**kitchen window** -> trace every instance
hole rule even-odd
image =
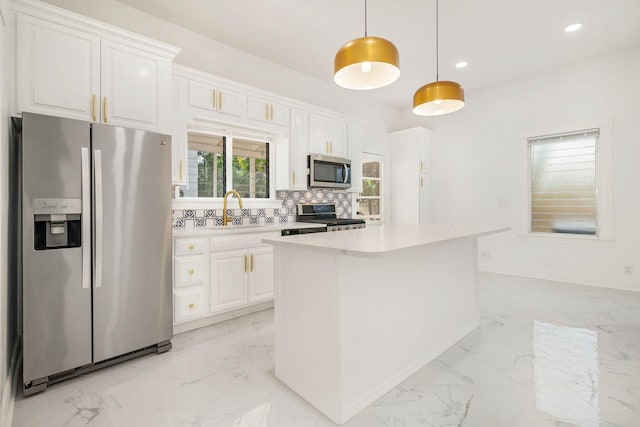
[[[187,185],[180,187],[182,197],[223,197],[225,190],[225,164],[224,160],[225,136],[189,133],[188,137],[187,168]]]
[[[180,187],[180,197],[211,198],[221,198],[229,189],[234,189],[244,198],[268,199],[270,195],[270,170],[269,159],[270,145],[268,141],[230,135],[220,135],[215,133],[190,131],[187,140],[187,184]]]
[[[539,233],[598,236],[600,228],[599,173],[598,160],[600,129],[588,129],[579,131],[528,138],[530,173],[529,179],[530,187],[530,220],[529,229],[530,233]]]
[[[368,222],[382,222],[383,218],[383,163],[381,156],[373,155],[364,155],[362,165],[362,179],[363,189],[358,199],[358,216],[364,219]]]

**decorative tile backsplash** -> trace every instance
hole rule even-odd
[[[227,209],[227,214],[233,216],[233,225],[265,225],[295,222],[296,208],[297,203],[335,203],[338,218],[352,218],[352,193],[328,189],[313,189],[292,191],[286,190],[276,191],[276,199],[282,200],[282,208],[276,208]],[[187,229],[222,226],[223,209],[187,209],[173,211],[173,227],[180,229]]]

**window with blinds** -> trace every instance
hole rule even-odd
[[[531,233],[561,233],[591,235],[598,235],[597,170],[597,150],[599,134],[598,128],[567,133],[528,138],[530,161],[530,214],[531,218],[530,229]]]

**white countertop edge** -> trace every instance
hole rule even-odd
[[[422,226],[418,225],[412,226],[369,228],[317,234],[310,234],[262,239],[262,243],[294,247],[299,247],[317,251],[334,253],[341,255],[364,257],[379,257],[397,252],[432,246],[454,240],[466,238],[476,238],[511,230],[510,226],[471,226],[444,224],[430,224]],[[418,230],[428,231],[429,228],[444,227],[464,227],[476,230],[464,232],[457,231],[440,237],[427,239],[415,235]],[[405,232],[411,241],[403,243],[392,243],[388,245],[383,241],[403,233]],[[358,248],[364,240],[372,240],[378,239],[377,245],[364,248]],[[348,246],[344,244],[345,240],[351,242]],[[327,240],[327,236],[334,236],[329,238],[334,244]]]
[[[244,226],[228,226],[206,227],[187,229],[189,230],[173,228],[172,233],[174,238],[206,236],[223,236],[232,235],[265,233],[272,232],[279,232],[286,229],[312,228],[314,227],[323,226],[323,224],[319,224],[292,222],[272,225]]]

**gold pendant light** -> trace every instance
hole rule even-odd
[[[342,87],[357,90],[369,90],[386,86],[397,80],[400,74],[399,65],[399,53],[394,44],[384,38],[376,37],[368,37],[367,32],[367,0],[365,0],[365,37],[355,39],[350,41],[340,48],[334,59],[334,82]]]
[[[460,84],[452,81],[439,81],[439,45],[438,34],[439,30],[438,7],[439,0],[436,0],[436,81],[423,86],[416,91],[413,98],[413,113],[424,116],[431,116],[447,114],[454,112],[464,107],[464,91]]]

